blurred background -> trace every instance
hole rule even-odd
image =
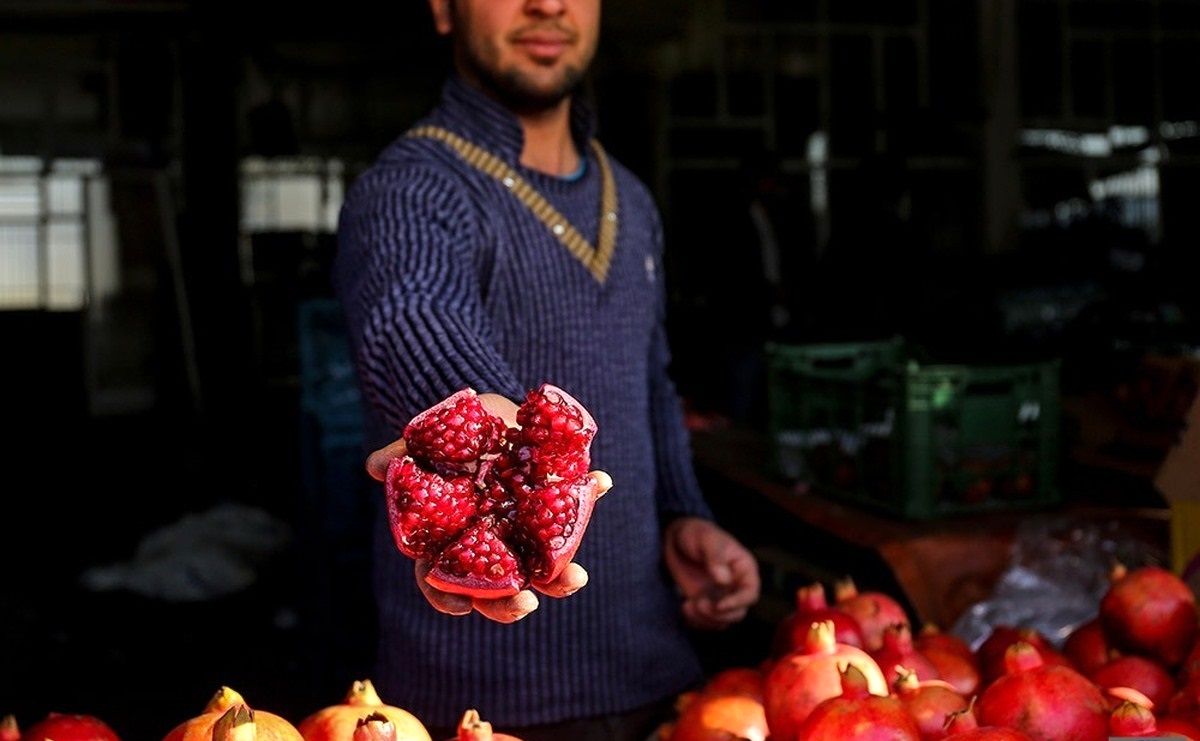
[[[1101,504],[1112,521],[1143,524],[1149,547],[1167,550],[1171,510],[1154,480],[1196,392],[1200,261],[1200,0],[607,0],[600,56],[587,86],[606,147],[650,185],[665,216],[673,372],[688,406],[698,460],[715,509],[761,556],[768,587],[758,618],[768,625],[797,580],[851,572],[869,584],[900,585],[918,612],[952,621],[998,574],[989,564],[966,594],[917,596],[878,544],[938,535],[981,517],[1016,528],[1011,510],[1061,514]],[[51,709],[95,712],[131,738],[153,738],[197,712],[218,684],[235,685],[253,704],[296,717],[339,698],[349,681],[369,673],[373,637],[362,528],[374,489],[363,479],[358,400],[328,277],[343,192],[378,152],[435,102],[447,64],[423,3],[207,3],[184,0],[0,0],[0,338],[0,404],[6,429],[0,520],[0,708],[28,724]],[[1021,458],[997,478],[965,480],[963,465],[914,463],[913,428],[897,423],[895,400],[813,371],[831,357],[834,368],[960,368],[933,381],[934,409],[956,410],[956,434],[997,424],[966,409],[975,397],[1018,403],[1024,416],[1003,441]],[[755,656],[762,633],[751,624],[705,645]],[[872,420],[906,443],[871,466]],[[885,472],[881,497],[859,479],[870,470]],[[876,522],[857,543],[840,522]],[[825,411],[804,407],[804,399],[839,399]]]

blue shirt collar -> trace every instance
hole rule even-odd
[[[499,102],[472,86],[456,74],[451,74],[444,83],[438,113],[444,116],[446,125],[511,164],[517,163],[524,144],[523,131],[515,114]],[[570,117],[571,134],[582,157],[588,157],[588,143],[595,134],[595,118],[590,108],[576,94],[572,97]]]

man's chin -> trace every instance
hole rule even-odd
[[[507,104],[517,110],[530,111],[546,110],[556,107],[573,94],[580,82],[582,74],[573,68],[568,68],[553,75],[546,76],[516,71],[505,72],[493,81],[496,93]]]

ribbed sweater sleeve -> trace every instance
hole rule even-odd
[[[464,386],[519,399],[524,393],[510,368],[491,343],[492,331],[483,307],[472,251],[477,230],[472,211],[450,178],[427,167],[381,166],[360,177],[347,197],[339,223],[339,250],[335,274],[366,400],[381,413],[382,420],[398,438],[410,418]]]
[[[656,488],[657,506],[663,522],[681,516],[694,516],[712,519],[712,514],[703,496],[695,473],[688,432],[684,423],[682,406],[675,386],[669,374],[671,358],[665,325],[666,301],[664,282],[660,279],[656,321],[650,349],[649,367],[650,375],[650,405],[652,429],[655,444]],[[655,260],[661,268],[662,242],[661,222],[654,218]]]

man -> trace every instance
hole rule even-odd
[[[382,516],[375,534],[375,581],[381,634],[376,679],[386,699],[415,711],[442,737],[467,707],[477,707],[498,729],[527,739],[630,739],[644,741],[678,692],[699,679],[699,666],[683,626],[717,629],[741,620],[759,593],[754,557],[712,521],[695,480],[677,395],[666,371],[669,358],[664,330],[660,224],[653,200],[643,185],[592,141],[592,118],[573,95],[597,48],[600,0],[430,0],[436,30],[452,38],[455,69],[434,112],[389,147],[351,189],[341,216],[336,275],[376,443],[395,441],[411,417],[462,387],[474,387],[494,412],[512,420],[513,399],[546,380],[578,397],[598,421],[592,461],[612,475],[613,491],[598,504],[583,542],[574,565],[541,594],[559,599],[541,600],[529,590],[502,600],[473,600],[436,591],[419,578],[425,570],[397,553]],[[381,480],[389,458],[404,450],[399,441],[371,454],[367,470]]]

